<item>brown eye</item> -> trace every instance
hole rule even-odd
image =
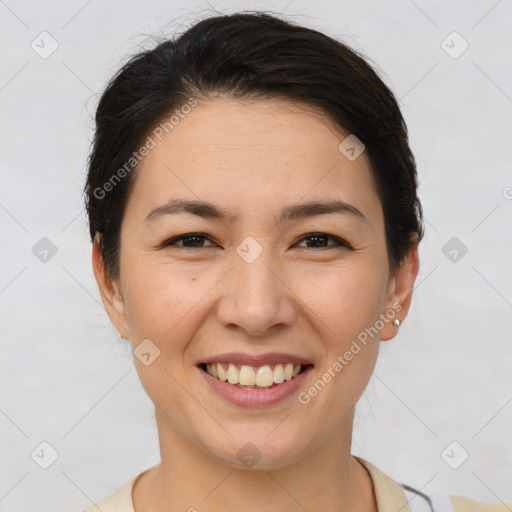
[[[343,240],[338,237],[324,233],[310,233],[300,239],[298,243],[301,243],[305,241],[312,244],[305,248],[315,248],[326,249],[338,247],[344,247],[348,249],[352,249],[349,243]],[[328,239],[334,240],[334,245],[328,243]]]
[[[204,243],[206,241],[210,241],[210,238],[206,235],[202,233],[188,233],[174,237],[168,240],[161,245],[162,248],[167,247],[174,246],[186,248],[191,249],[201,248],[205,246]],[[182,241],[182,244],[177,243]]]

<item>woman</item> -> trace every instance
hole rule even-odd
[[[130,341],[139,377],[155,408],[162,460],[97,505],[102,511],[214,511],[223,510],[322,511],[353,510],[357,512],[435,510],[507,510],[505,505],[488,506],[460,497],[438,501],[397,483],[366,460],[350,455],[354,409],[372,374],[381,341],[393,339],[407,315],[418,270],[418,246],[423,234],[421,208],[417,193],[415,161],[409,147],[406,127],[394,96],[363,58],[341,43],[311,29],[296,26],[269,15],[243,13],[204,19],[178,38],[132,58],[110,82],[99,103],[86,188],[95,275],[107,313],[122,338]]]

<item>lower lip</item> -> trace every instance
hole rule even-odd
[[[313,366],[308,366],[303,372],[289,381],[285,381],[277,386],[267,389],[243,389],[213,377],[199,367],[198,369],[205,380],[216,393],[228,401],[238,406],[245,407],[261,407],[275,404],[296,393],[307,377]]]

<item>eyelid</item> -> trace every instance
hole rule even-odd
[[[325,250],[338,247],[343,247],[350,250],[354,250],[351,244],[345,240],[335,235],[330,234],[326,232],[308,232],[300,237],[294,244],[295,245],[304,241],[313,236],[321,236],[333,239],[337,244],[324,247],[302,247],[298,249],[308,250],[312,249],[317,251],[320,250]],[[192,232],[190,233],[185,233],[166,240],[158,247],[161,248],[172,246],[178,247],[186,250],[197,251],[197,249],[204,249],[205,247],[193,248],[195,247],[188,247],[176,244],[184,238],[195,237],[199,237],[209,241],[213,244],[207,247],[214,247],[215,245],[214,241],[210,235],[202,232]]]
[[[179,247],[184,249],[197,250],[194,248],[188,247],[181,245],[177,245],[177,241],[178,242],[185,238],[194,237],[201,237],[211,242],[214,246],[213,242],[214,242],[211,236],[205,233],[201,232],[192,232],[188,233],[184,233],[174,237],[168,239],[158,246],[158,248],[164,248],[170,246],[174,246]],[[212,246],[207,246],[210,247]]]
[[[353,246],[345,240],[344,239],[326,232],[310,232],[300,238],[296,243],[299,243],[313,236],[322,236],[333,239],[338,245],[323,247],[315,248],[318,250],[327,249],[337,247],[344,247],[348,249],[353,250]],[[316,249],[314,248],[302,247],[301,249]]]

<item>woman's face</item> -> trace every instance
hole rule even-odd
[[[389,272],[382,210],[363,151],[359,158],[338,148],[345,137],[328,127],[319,115],[282,101],[243,102],[218,98],[198,103],[144,158],[128,202],[121,229],[120,276],[110,289],[100,283],[105,304],[114,323],[132,344],[139,378],[156,408],[160,431],[233,466],[248,467],[246,455],[256,457],[260,468],[281,468],[317,451],[326,443],[351,430],[354,407],[372,374],[381,340],[393,337],[397,330],[391,320],[405,318],[417,266],[414,253],[394,276]],[[206,363],[223,363],[229,382],[205,373]],[[209,204],[195,208],[195,214],[172,205],[178,201]],[[287,381],[286,364],[301,364],[302,373]],[[244,381],[260,383],[255,389],[243,389],[234,383],[241,374]],[[302,205],[339,202],[337,211]],[[179,236],[199,232],[205,236],[177,239],[173,245],[167,242]],[[273,388],[260,389],[274,382]]]

